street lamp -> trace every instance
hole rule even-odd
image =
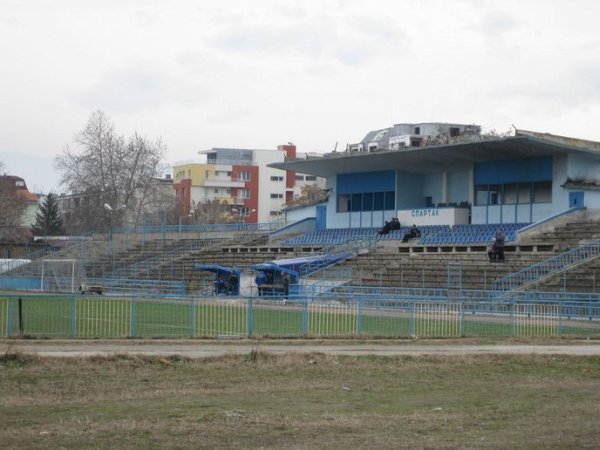
[[[188,215],[180,216],[179,217],[179,233],[181,233],[182,229],[182,219],[185,218],[191,217],[194,215],[192,214],[186,214]]]
[[[113,243],[113,237],[112,233],[113,221],[114,213],[115,213],[126,208],[125,204],[119,206],[115,209],[109,203],[103,203],[103,209],[109,213],[110,222],[109,235],[108,237],[109,239],[108,243],[109,247],[109,254],[112,254],[112,272],[114,278],[115,262],[115,255]]]
[[[114,213],[115,213],[126,208],[125,204],[118,206],[115,210],[110,204],[106,203],[103,204],[103,209],[109,213],[110,223],[109,222],[110,228],[109,233],[112,233],[112,229],[113,223]]]
[[[126,208],[126,206],[125,204],[121,205],[115,209],[109,204],[107,203],[106,202],[103,206],[104,209],[109,212],[118,211]]]

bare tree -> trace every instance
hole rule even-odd
[[[312,184],[307,184],[301,187],[301,195],[294,198],[292,201],[288,203],[288,206],[297,205],[312,205],[327,200],[327,191],[322,189],[319,184],[316,183]]]
[[[232,223],[236,221],[236,216],[232,212],[231,206],[224,202],[217,200],[208,200],[205,202],[192,202],[191,212],[189,222],[197,224],[217,224]]]
[[[128,139],[116,132],[114,126],[107,115],[101,111],[95,111],[90,116],[85,128],[74,136],[75,149],[67,146],[55,160],[57,168],[62,172],[61,183],[72,195],[80,195],[86,199],[79,203],[79,211],[73,213],[70,217],[78,217],[79,223],[92,229],[101,229],[109,225],[120,225],[126,216],[135,222],[139,221],[148,205],[153,183],[159,173],[166,148],[160,139],[153,142],[136,133]],[[108,204],[110,208],[103,208],[103,204]],[[70,215],[65,215],[66,220]]]

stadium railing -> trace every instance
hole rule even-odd
[[[529,286],[539,283],[543,280],[561,273],[581,264],[596,258],[600,256],[600,239],[596,239],[578,247],[565,252],[523,269],[517,272],[512,273],[494,282],[493,288],[497,290],[514,290],[523,289]]]
[[[4,295],[0,296],[0,337],[77,338],[170,338],[231,336],[240,337],[302,337],[306,336],[337,337],[415,337],[558,336],[564,335],[595,336],[600,335],[600,302],[554,301],[490,301],[396,299],[363,293],[360,299],[340,294],[332,300],[288,299],[284,302],[253,298],[200,300],[186,299],[157,299],[148,295],[111,297],[70,295]]]

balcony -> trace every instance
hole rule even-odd
[[[204,182],[204,186],[208,187],[239,188],[243,188],[246,182],[235,179],[231,177],[206,177]]]

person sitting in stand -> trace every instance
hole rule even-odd
[[[399,222],[398,218],[394,217],[391,221],[391,230],[400,230],[401,226],[400,222]]]
[[[385,221],[385,223],[383,227],[378,233],[378,235],[387,235],[392,228],[392,224],[391,221]]]
[[[420,231],[416,226],[414,223],[407,233],[405,233],[403,238],[402,241],[404,243],[408,242],[409,239],[417,237],[420,237]]]
[[[499,228],[496,232],[494,244],[492,246],[492,250],[488,251],[488,255],[490,262],[498,261],[499,262],[504,262],[504,257],[505,235],[503,229]]]

